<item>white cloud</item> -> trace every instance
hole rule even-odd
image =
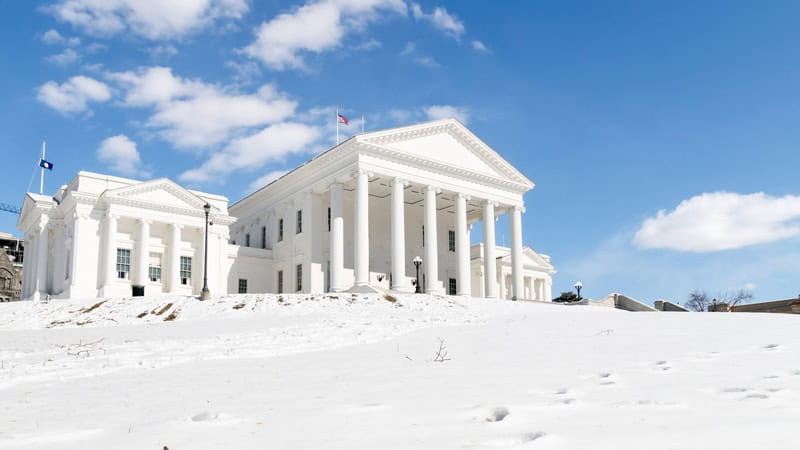
[[[126,93],[124,101],[127,106],[147,106],[165,103],[176,98],[198,95],[205,91],[213,91],[215,88],[198,81],[186,79],[172,75],[172,69],[168,67],[155,66],[151,67],[140,68],[136,71],[119,72],[107,74],[110,79],[119,83]]]
[[[172,45],[167,44],[165,45],[158,45],[154,47],[149,48],[146,50],[150,57],[157,60],[163,59],[167,59],[178,54],[177,48]]]
[[[743,194],[724,192],[716,192],[698,195],[682,202],[673,211],[660,210],[656,216],[645,220],[633,238],[633,242],[639,249],[668,249],[689,252],[709,252],[733,249],[800,236],[800,196],[771,197],[763,193]]]
[[[76,46],[80,44],[80,38],[76,37],[72,37],[68,38],[61,35],[58,31],[54,29],[50,29],[42,35],[42,41],[47,44],[54,45]]]
[[[473,40],[471,44],[474,50],[484,53],[490,53],[489,49],[485,46],[485,44],[478,40]]]
[[[298,123],[289,122],[272,125],[253,135],[235,139],[231,142],[221,151],[214,154],[200,167],[186,171],[179,176],[181,180],[187,182],[207,182],[213,179],[220,179],[233,172],[241,170],[248,171],[257,170],[270,161],[281,160],[289,154],[302,153],[308,152],[310,146],[320,138],[321,132],[320,127]]]
[[[337,48],[348,34],[364,30],[368,24],[380,18],[383,12],[406,14],[406,6],[403,0],[324,0],[317,2],[310,2],[289,12],[280,14],[268,22],[263,22],[258,28],[255,41],[243,49],[245,54],[260,61],[273,70],[305,69],[304,55],[308,53],[318,54]]]
[[[399,56],[405,56],[414,53],[416,49],[416,44],[413,42],[407,42],[404,47],[399,54]]]
[[[381,42],[374,38],[369,39],[353,47],[355,50],[364,51],[369,51],[377,49],[382,47]]]
[[[99,160],[105,164],[114,172],[127,176],[149,176],[148,172],[141,167],[141,159],[135,142],[131,140],[124,134],[113,136],[102,141],[97,151],[97,156]]]
[[[428,120],[436,120],[448,118],[456,118],[462,123],[466,125],[468,122],[470,114],[468,108],[449,105],[433,105],[423,108]]]
[[[129,33],[153,40],[177,38],[217,21],[228,19],[233,20],[241,18],[248,10],[247,0],[183,0],[179,1],[147,0],[63,0],[45,9],[57,19],[81,29],[89,35],[108,36],[120,33]]]
[[[414,57],[413,61],[417,64],[425,67],[432,68],[436,68],[441,66],[433,57],[424,55],[419,55],[421,56]]]
[[[90,77],[82,76],[74,76],[60,85],[53,81],[49,81],[38,88],[37,99],[51,108],[62,113],[74,113],[87,111],[89,102],[103,102],[108,101],[111,97],[111,91],[107,85]]]
[[[268,173],[258,178],[249,184],[247,193],[252,193],[276,180],[284,175],[290,171],[288,170],[276,170]]]
[[[297,104],[270,84],[261,86],[255,93],[243,94],[230,87],[207,84],[199,80],[190,80],[173,75],[169,67],[147,67],[134,71],[108,74],[109,78],[119,83],[125,93],[124,105],[153,108],[153,113],[146,122],[146,126],[158,129],[160,136],[178,148],[207,148],[216,145],[249,128],[282,122],[294,114]]]
[[[61,66],[67,66],[78,62],[81,58],[80,54],[72,48],[66,48],[60,53],[48,56],[45,60],[49,63]]]
[[[436,7],[432,13],[424,13],[419,4],[413,3],[411,6],[412,13],[415,19],[429,21],[438,30],[458,40],[465,33],[465,27],[462,21],[455,16],[451,14],[443,7]]]

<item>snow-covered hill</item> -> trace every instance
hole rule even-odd
[[[341,295],[233,295],[201,303],[190,297],[170,297],[0,304],[0,449],[206,449],[293,448],[364,449],[450,448],[666,449],[797,448],[793,433],[800,414],[800,316],[751,314],[630,313],[608,309],[446,297]]]

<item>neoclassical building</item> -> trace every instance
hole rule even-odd
[[[523,195],[535,185],[457,120],[449,119],[356,135],[229,207],[231,215],[237,218],[230,231],[233,243],[262,249],[266,276],[258,288],[271,292],[369,291],[378,288],[411,293],[416,270],[411,260],[417,255],[422,258],[420,282],[425,292],[550,301],[553,269],[548,257],[523,246],[521,216],[524,211]],[[497,247],[495,220],[505,213],[509,218],[510,248]],[[483,223],[482,244],[471,246],[470,234],[473,223]],[[249,280],[249,272],[233,276]]]
[[[208,249],[208,286],[213,293],[270,292],[278,293],[365,292],[386,290],[413,292],[415,280],[414,256],[421,257],[419,286],[427,293],[550,301],[553,267],[548,258],[522,245],[523,196],[534,184],[458,121],[449,119],[357,135],[321,154],[228,208],[227,198],[186,189],[165,178],[143,182],[82,171],[52,197],[27,193],[18,225],[27,240],[21,298],[126,296],[136,292],[146,295],[167,293],[198,294],[202,285],[205,219],[203,205],[211,206]],[[510,247],[497,246],[496,219],[508,215]],[[481,222],[482,236],[471,246],[471,229]]]
[[[227,270],[228,226],[235,220],[227,214],[228,199],[221,196],[188,190],[167,179],[158,179],[145,182],[87,172],[79,172],[68,185],[63,186],[51,197],[30,193],[26,194],[17,228],[25,233],[26,242],[22,286],[22,299],[39,299],[48,295],[65,298],[132,296],[134,286],[142,288],[145,295],[166,293],[187,294],[197,293],[202,286],[203,254],[205,218],[204,205],[209,203],[214,220],[209,229],[209,286],[217,292],[227,289]]]

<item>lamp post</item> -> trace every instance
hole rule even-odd
[[[209,213],[211,208],[210,204],[206,203],[203,207],[205,214],[205,234],[204,257],[204,266],[203,287],[201,292],[200,299],[202,301],[209,299],[210,293],[207,283],[207,268],[208,246],[208,221]]]
[[[416,255],[412,261],[416,268],[415,294],[420,294],[422,293],[421,286],[419,280],[419,268],[423,261],[421,257],[417,256]]]
[[[579,281],[577,281],[574,286],[575,290],[576,289],[579,302],[581,300],[581,296],[580,292],[583,286],[581,282]]]

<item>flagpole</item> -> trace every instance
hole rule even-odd
[[[340,144],[339,143],[339,114],[338,105],[336,108],[336,119],[335,117],[336,123],[336,145]]]
[[[361,131],[363,135],[364,132],[364,123],[365,123],[364,119],[364,115],[362,113],[362,122]]]
[[[46,143],[47,142],[43,141],[42,146],[42,150],[41,159],[39,163],[41,171],[40,180],[40,195],[43,194],[43,187],[44,171],[44,167],[41,167],[41,161],[46,159],[45,158],[45,151]]]

